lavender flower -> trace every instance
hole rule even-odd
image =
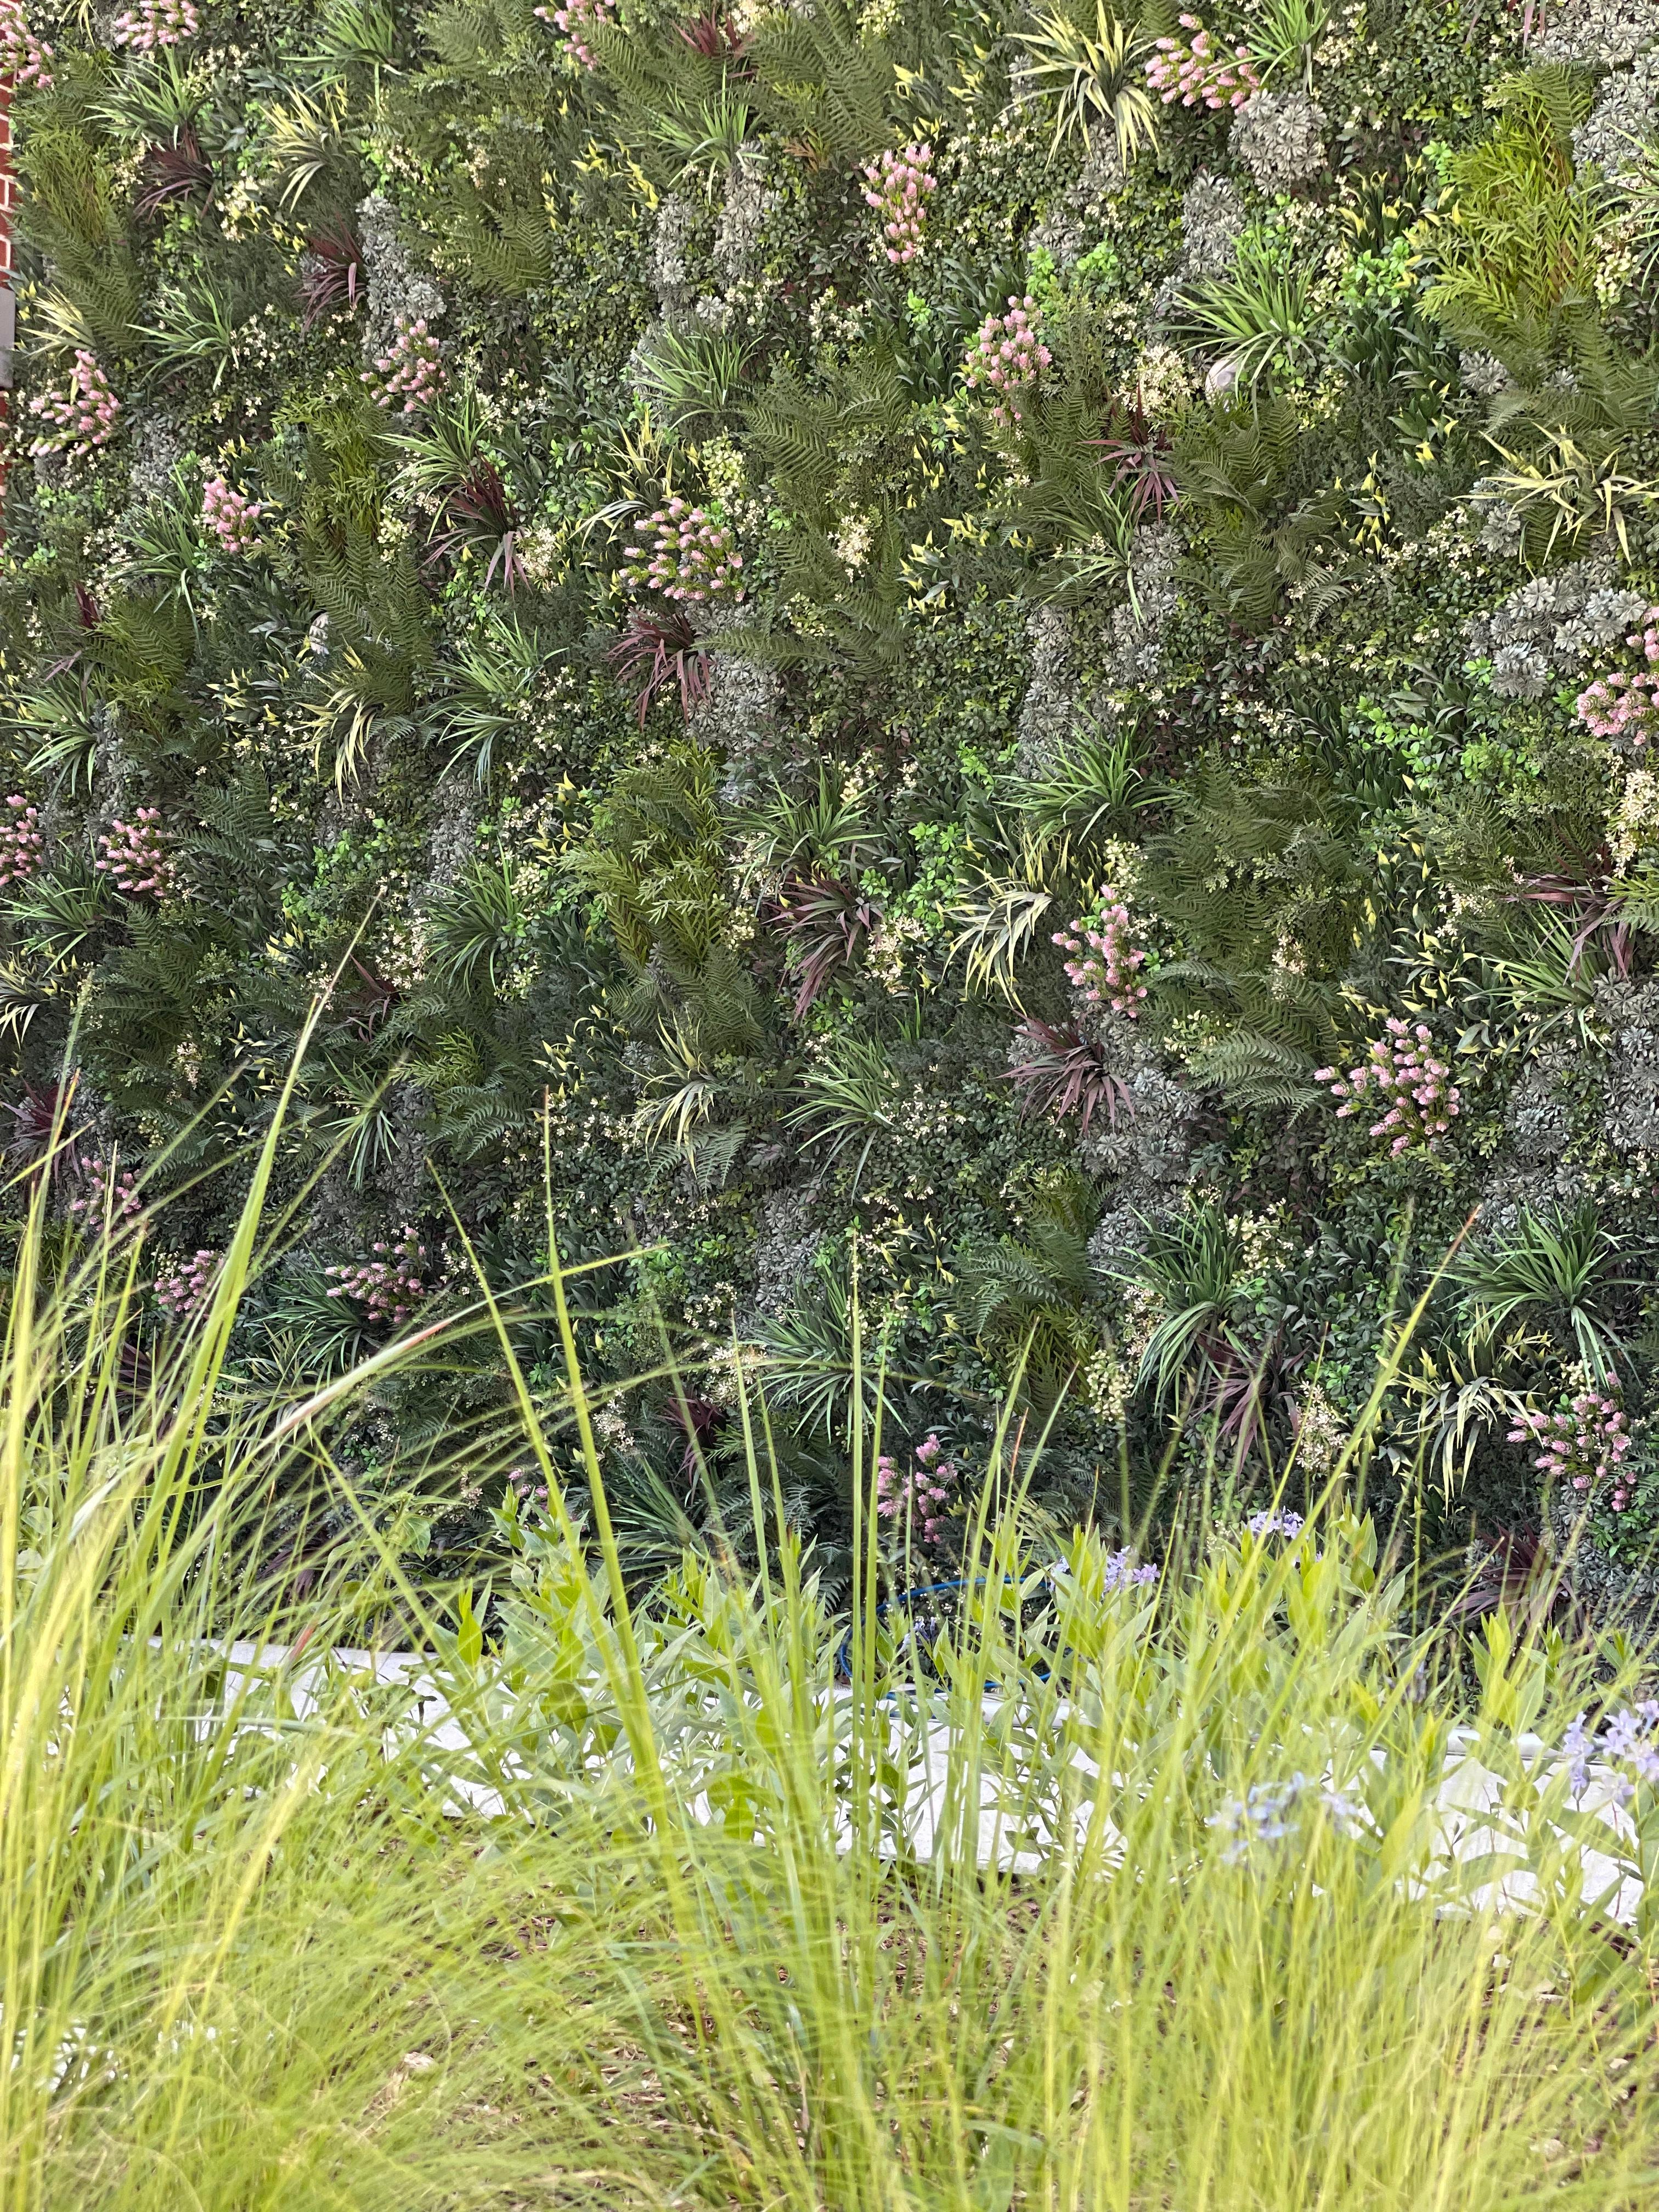
[[[199,32],[199,16],[192,0],[138,0],[138,5],[116,17],[111,33],[112,44],[128,46],[135,53],[147,53],[160,48],[176,46]]]
[[[222,474],[208,478],[204,486],[203,522],[215,532],[222,547],[229,553],[246,556],[258,549],[257,522],[265,510],[260,503],[248,500],[246,495],[232,487]]]
[[[130,1218],[138,1213],[143,1206],[136,1174],[133,1170],[118,1169],[114,1162],[106,1162],[100,1155],[94,1155],[83,1162],[77,1170],[78,1188],[65,1207],[69,1218],[88,1227],[107,1210],[115,1218]]]
[[[150,896],[164,900],[178,888],[177,871],[169,852],[170,840],[163,828],[160,809],[142,806],[129,823],[117,818],[98,841],[102,854],[95,863],[96,872],[109,874],[117,890],[128,897]]]
[[[185,1322],[204,1309],[210,1298],[222,1255],[214,1249],[200,1249],[187,1259],[179,1259],[161,1270],[152,1285],[159,1305],[175,1321]]]
[[[49,90],[54,81],[49,64],[53,57],[53,48],[38,39],[27,24],[21,0],[0,0],[0,70],[11,76],[15,88],[32,87]]]
[[[416,1303],[425,1295],[425,1286],[419,1270],[426,1257],[425,1247],[417,1242],[413,1228],[405,1224],[396,1243],[375,1242],[368,1256],[355,1263],[328,1266],[325,1272],[334,1282],[325,1295],[331,1298],[349,1298],[361,1305],[370,1322],[399,1324],[411,1315]]]
[[[39,825],[39,811],[22,794],[14,793],[0,802],[5,811],[0,815],[0,888],[27,880],[38,872],[44,858],[45,841]]]
[[[671,600],[702,604],[719,593],[740,591],[743,561],[733,531],[713,511],[693,506],[674,496],[663,507],[633,526],[639,543],[632,548],[623,574],[632,588],[654,590]]]
[[[1645,665],[1635,672],[1613,671],[1589,685],[1575,701],[1577,717],[1591,732],[1628,751],[1641,751],[1659,738],[1659,606],[1648,609],[1644,629],[1629,635],[1626,644],[1641,655]]]
[[[907,1472],[886,1452],[878,1456],[876,1473],[876,1512],[880,1518],[903,1521],[908,1529],[913,1518],[919,1521],[923,1542],[936,1545],[945,1534],[947,1517],[954,1498],[959,1493],[960,1471],[944,1454],[938,1435],[932,1433],[914,1451],[914,1466]]]
[[[585,70],[591,72],[598,69],[598,59],[587,41],[587,34],[593,27],[610,24],[614,19],[614,0],[567,0],[567,4],[560,7],[538,6],[532,11],[536,17],[550,24],[562,33],[565,51]]]
[[[1109,1595],[1123,1589],[1152,1585],[1158,1582],[1160,1571],[1155,1564],[1138,1563],[1132,1549],[1124,1547],[1110,1556],[1106,1564],[1102,1585],[1103,1594]]]
[[[1620,1468],[1634,1445],[1627,1416],[1616,1396],[1589,1387],[1569,1397],[1564,1394],[1555,1410],[1547,1413],[1528,1408],[1520,1412],[1508,1441],[1540,1446],[1533,1465],[1549,1480],[1567,1482],[1575,1492],[1586,1495],[1611,1483],[1606,1501],[1611,1511],[1623,1512],[1632,1493],[1632,1479]]]
[[[1237,111],[1261,86],[1249,47],[1240,45],[1231,52],[1212,47],[1209,33],[1197,16],[1182,13],[1178,19],[1180,27],[1192,33],[1190,42],[1170,36],[1155,40],[1156,58],[1146,65],[1147,83],[1166,106],[1178,100],[1185,108],[1203,107],[1212,112],[1225,106]]]
[[[1299,1535],[1304,1525],[1304,1517],[1292,1510],[1261,1510],[1251,1516],[1246,1522],[1247,1532],[1253,1537],[1260,1539],[1276,1534],[1293,1539]]]
[[[1569,1788],[1575,1798],[1582,1796],[1589,1785],[1591,1759],[1597,1757],[1610,1765],[1625,1767],[1628,1771],[1611,1777],[1611,1794],[1620,1805],[1629,1805],[1639,1784],[1651,1789],[1659,1786],[1659,1700],[1645,1699],[1613,1714],[1600,1738],[1585,1726],[1585,1715],[1579,1713],[1564,1733],[1560,1751],[1567,1759]]]
[[[1588,1789],[1589,1778],[1589,1763],[1595,1747],[1595,1735],[1585,1728],[1585,1716],[1581,1712],[1569,1726],[1563,1737],[1562,1753],[1569,1760],[1569,1783],[1572,1794],[1578,1797]]]
[[[1284,1782],[1253,1784],[1245,1797],[1229,1799],[1206,1825],[1231,1838],[1222,1854],[1225,1864],[1243,1865],[1259,1847],[1277,1843],[1303,1830],[1310,1814],[1346,1837],[1360,1832],[1366,1808],[1357,1796],[1297,1771]]]
[[[33,441],[28,451],[36,458],[64,452],[72,458],[85,459],[111,441],[122,407],[94,356],[85,349],[76,349],[66,389],[37,395],[29,401],[29,412],[51,427],[49,434]]]
[[[398,316],[389,351],[377,357],[373,368],[360,373],[377,405],[410,414],[416,411],[437,395],[443,383],[439,342],[430,335],[426,319]]]

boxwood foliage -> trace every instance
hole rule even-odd
[[[1201,1475],[1240,1504],[1325,1477],[1363,1414],[1363,1463],[1441,1539],[1589,1510],[1604,1550],[1639,1564],[1659,1511],[1649,1441],[1659,1128],[1659,7],[1628,1],[1250,0],[1136,18],[1084,0],[566,1],[143,1],[124,14],[26,0],[4,19],[17,135],[20,341],[5,444],[0,999],[12,1215],[43,1176],[65,1242],[141,1237],[142,1335],[188,1322],[314,1003],[321,1002],[280,1141],[281,1236],[238,1328],[244,1372],[294,1393],[490,1284],[535,1400],[553,1421],[562,1384],[545,1244],[585,1263],[580,1326],[625,1534],[642,1565],[749,1507],[732,1496],[741,1364],[765,1374],[787,1512],[844,1557],[854,1392],[882,1419],[882,1535],[943,1570],[994,1424],[1048,1434],[1035,1495],[1055,1516],[1133,1516]],[[467,1332],[398,1370],[335,1443],[371,1512],[425,1498],[416,1541],[453,1554],[532,1504],[499,1339]]]

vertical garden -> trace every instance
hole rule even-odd
[[[489,1558],[537,1492],[516,1392],[554,1425],[567,1389],[546,1251],[556,1232],[621,1547],[639,1573],[750,1516],[739,1373],[763,1377],[784,1515],[843,1578],[854,1519],[848,1419],[879,1414],[883,1533],[948,1575],[999,1431],[1045,1439],[1033,1498],[1053,1521],[1127,1533],[1200,1476],[1233,1518],[1324,1481],[1357,1421],[1373,1496],[1408,1508],[1431,1547],[1504,1531],[1510,1558],[1585,1516],[1598,1588],[1637,1588],[1659,1523],[1659,10],[1647,0],[1260,0],[1197,15],[945,0],[434,4],[3,1],[19,176],[18,328],[0,553],[0,1088],[9,1237],[43,1188],[53,1251],[127,1255],[137,1291],[123,1354],[142,1376],[210,1301],[277,1107],[266,1253],[234,1322],[226,1374],[280,1407],[438,1322],[331,1419],[352,1510],[434,1563]]]

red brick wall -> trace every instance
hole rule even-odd
[[[11,129],[9,112],[13,88],[9,79],[0,79],[0,285],[9,289],[12,287],[14,272],[11,213],[14,204],[15,181],[11,159]],[[12,363],[7,356],[3,380],[0,385],[0,422],[3,422],[9,410]],[[3,490],[3,470],[0,467],[0,490]]]
[[[10,216],[14,202],[15,180],[11,163],[11,134],[9,110],[13,88],[8,80],[0,78],[0,283],[9,288],[12,281],[13,263]]]

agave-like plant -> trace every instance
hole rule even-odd
[[[784,1125],[798,1132],[807,1148],[825,1153],[827,1165],[835,1163],[863,1139],[853,1180],[854,1189],[877,1139],[892,1129],[900,1087],[898,1075],[884,1046],[877,1039],[850,1036],[840,1040],[834,1055],[810,1070],[801,1079],[799,1099],[784,1113]]]
[[[723,83],[715,97],[690,115],[660,118],[658,133],[682,159],[681,178],[701,175],[708,197],[712,198],[717,181],[730,171],[739,157],[755,121],[750,107]]]
[[[1248,41],[1250,56],[1264,82],[1278,72],[1293,70],[1301,76],[1305,89],[1311,91],[1314,51],[1330,18],[1329,0],[1268,0],[1249,20]]]
[[[272,104],[265,109],[267,145],[275,176],[277,206],[284,212],[291,213],[308,191],[322,178],[344,149],[345,97],[337,85],[315,96],[295,89],[284,102]]]
[[[683,437],[702,425],[722,422],[736,404],[753,348],[749,340],[700,331],[684,335],[665,326],[639,363],[640,388],[673,434]]]
[[[1022,76],[1032,89],[1054,96],[1057,118],[1048,157],[1053,160],[1067,140],[1076,136],[1092,151],[1091,130],[1110,129],[1122,167],[1127,169],[1142,150],[1157,147],[1157,112],[1145,81],[1144,63],[1151,45],[1139,35],[1139,27],[1120,20],[1103,0],[1097,0],[1092,29],[1065,7],[1039,8],[1029,27],[1016,34]]]
[[[1178,295],[1171,327],[1216,354],[1218,368],[1226,370],[1236,386],[1256,387],[1271,368],[1297,370],[1310,366],[1314,359],[1316,319],[1312,301],[1315,269],[1307,264],[1276,266],[1265,253],[1245,244],[1231,271],[1195,282]]]
[[[1541,1215],[1523,1210],[1513,1231],[1491,1243],[1474,1245],[1453,1261],[1448,1273],[1482,1317],[1482,1326],[1495,1337],[1513,1320],[1543,1319],[1560,1331],[1589,1373],[1604,1386],[1614,1374],[1614,1357],[1624,1346],[1610,1308],[1620,1294],[1631,1287],[1626,1237],[1605,1226],[1594,1203],[1585,1203],[1575,1212]]]

